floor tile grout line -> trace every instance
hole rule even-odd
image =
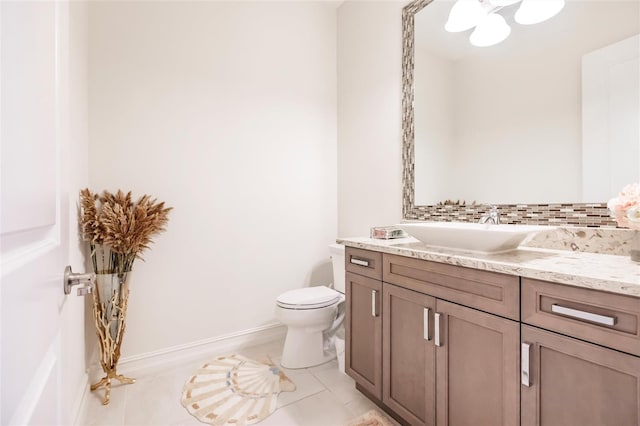
[[[290,402],[279,407],[277,408],[279,409],[283,408],[301,401],[308,398],[316,395],[324,391],[328,391],[327,387],[311,373],[308,369],[304,369],[305,373],[310,375],[320,384],[323,389],[317,391],[304,397]]]
[[[290,402],[280,407],[279,408],[278,406],[276,411],[294,404],[296,404],[310,398],[315,396],[323,392],[327,391],[329,390],[325,388],[323,389],[308,395],[300,399],[293,401]]]

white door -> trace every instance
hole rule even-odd
[[[74,374],[63,357],[84,358],[84,348],[78,343],[66,348],[71,327],[84,328],[84,319],[76,301],[64,296],[62,284],[63,269],[69,263],[70,205],[71,197],[78,197],[70,178],[75,175],[68,172],[70,155],[69,60],[69,3],[49,1],[35,2],[2,0],[0,4],[1,32],[1,62],[0,103],[1,119],[0,244],[2,281],[0,290],[1,306],[1,424],[69,424],[67,380],[72,380],[74,388],[78,386],[78,374],[83,375],[84,365],[79,365]],[[70,326],[66,316],[71,309],[78,325]],[[85,161],[77,167],[85,167]]]
[[[582,64],[582,76],[583,178],[583,202],[603,202],[615,196],[627,184],[640,180],[640,34],[599,49],[584,56]]]

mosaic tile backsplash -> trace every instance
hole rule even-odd
[[[610,215],[605,203],[583,204],[561,203],[563,204],[506,204],[496,205],[500,214],[500,223],[511,224],[550,225],[564,225],[586,227],[598,227],[617,228],[616,222]],[[448,221],[477,222],[483,214],[489,211],[491,207],[487,205],[446,205],[424,206],[412,206],[412,197],[408,197],[405,190],[404,218],[409,220]]]

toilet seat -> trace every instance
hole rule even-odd
[[[300,310],[309,309],[317,309],[327,307],[335,304],[339,302],[342,296],[339,292],[324,286],[316,286],[288,291],[280,295],[277,299],[277,306],[286,309],[296,309]]]

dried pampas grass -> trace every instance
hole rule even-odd
[[[117,261],[117,270],[121,272],[130,270],[135,258],[141,258],[141,253],[148,249],[152,241],[152,237],[166,230],[168,214],[173,208],[165,206],[165,202],[159,202],[148,195],[144,195],[134,202],[130,192],[125,193],[119,189],[115,194],[105,191],[100,195],[92,193],[89,189],[82,189],[80,193],[80,220],[84,239],[90,242],[96,272],[103,269],[96,264],[95,253],[95,247],[99,244],[108,246],[115,257],[112,261]]]

